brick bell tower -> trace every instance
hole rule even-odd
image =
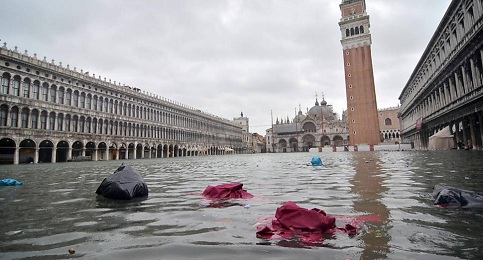
[[[371,41],[369,16],[366,12],[366,5],[365,0],[342,0],[340,7],[342,17],[339,24],[342,35],[341,43],[343,48],[343,54],[345,77],[347,105],[347,109],[350,145],[367,144],[372,145],[380,143],[380,132],[377,107],[371,52]]]

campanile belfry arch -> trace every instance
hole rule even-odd
[[[369,16],[366,12],[366,5],[365,0],[342,0],[340,7],[342,16],[339,24],[342,36],[341,42],[343,49],[343,54],[345,78],[350,145],[367,144],[371,145],[378,144],[380,140],[377,106],[372,62],[371,47],[371,41]]]

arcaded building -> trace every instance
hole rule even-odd
[[[230,120],[205,113],[199,110],[144,91],[138,88],[121,85],[66,65],[37,58],[37,54],[20,53],[16,48],[8,49],[6,43],[0,49],[0,163],[16,163],[62,162],[80,160],[108,160],[154,158],[206,155],[221,155],[227,151],[241,153],[247,150],[243,138],[242,127]]]
[[[448,129],[453,136],[455,144],[481,149],[483,145],[483,26],[483,2],[479,0],[452,0],[449,6],[415,68],[399,96],[401,106],[399,110],[401,122],[401,134],[403,143],[412,143],[416,149],[428,149],[430,137],[443,129]]]
[[[342,17],[339,23],[342,37],[341,43],[343,48],[343,54],[347,104],[347,110],[350,145],[358,145],[363,144],[374,145],[380,142],[378,113],[377,106],[372,62],[371,45],[372,44],[370,31],[369,16],[366,12],[366,4],[365,0],[343,0],[340,6]]]

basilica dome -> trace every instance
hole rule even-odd
[[[315,105],[308,111],[308,115],[313,118],[318,118],[322,117],[327,120],[331,119],[333,117],[333,113],[332,106],[328,106],[326,101],[324,99],[320,102],[320,106],[319,104],[317,100],[316,99]]]

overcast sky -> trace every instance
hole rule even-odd
[[[340,29],[338,23],[340,19],[340,0],[74,0],[0,0],[1,9],[0,38],[10,50],[17,46],[20,52],[37,53],[38,57],[75,67],[113,81],[120,82],[230,120],[243,114],[250,119],[250,131],[265,135],[265,130],[271,126],[271,110],[274,118],[293,118],[300,105],[304,113],[315,104],[316,93],[320,101],[323,93],[326,100],[340,116],[346,108],[346,101]],[[372,40],[372,53],[378,108],[398,106],[399,96],[449,5],[450,0],[366,0],[367,12],[370,16]]]

